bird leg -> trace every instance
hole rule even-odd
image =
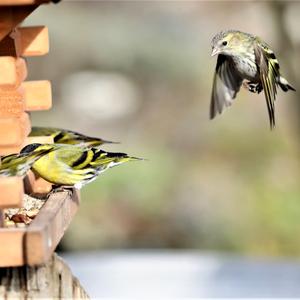
[[[262,87],[261,83],[257,83],[249,81],[245,82],[243,82],[243,86],[249,91],[253,93],[258,93],[258,94],[262,91]]]

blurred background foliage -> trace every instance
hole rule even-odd
[[[299,91],[300,29],[300,2],[219,1],[110,1],[64,1],[58,4],[40,7],[28,20],[27,24],[46,24],[50,29],[51,51],[47,57],[33,58],[29,61],[31,79],[48,79],[52,81],[54,103],[51,111],[32,114],[33,124],[68,128],[87,134],[121,142],[120,145],[104,146],[106,150],[123,151],[149,160],[125,165],[108,171],[99,179],[83,189],[80,209],[60,246],[66,250],[117,248],[185,248],[221,250],[260,255],[300,255],[300,241],[298,233],[300,221],[299,115],[300,109],[299,94],[279,92],[276,104],[277,128],[270,133],[266,106],[263,94],[255,95],[242,90],[233,106],[215,120],[209,121],[208,112],[212,82],[216,59],[210,57],[212,35],[223,29],[237,29],[259,35],[272,46],[279,58],[283,73]]]

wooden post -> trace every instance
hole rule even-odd
[[[15,268],[4,268],[0,269],[0,299],[90,299],[86,292],[79,283],[78,279],[73,276],[70,269],[62,259],[54,253],[50,260],[45,264],[35,267],[26,266]]]

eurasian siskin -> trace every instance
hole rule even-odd
[[[280,73],[279,63],[274,53],[268,45],[258,37],[250,34],[235,30],[222,31],[213,37],[212,41],[212,56],[218,54],[217,63],[214,78],[213,86],[210,109],[210,119],[214,118],[217,114],[222,112],[223,108],[231,105],[244,80],[245,87],[250,91],[256,93],[260,93],[263,89],[266,99],[271,129],[275,127],[275,110],[274,103],[276,96],[278,85],[284,91],[295,90]]]
[[[79,145],[84,145],[88,147],[97,147],[102,145],[106,143],[117,143],[99,138],[92,137],[84,135],[74,131],[57,128],[47,127],[39,127],[33,126],[31,132],[29,136],[33,137],[36,136],[49,136],[53,137],[54,143],[62,144]]]
[[[33,154],[44,150],[51,149],[48,153],[41,157],[32,164],[32,168],[33,172],[48,181],[56,185],[63,186],[73,186],[79,189],[84,185],[94,180],[103,172],[109,168],[129,161],[140,160],[139,158],[131,157],[124,153],[118,153],[108,152],[95,148],[88,148],[83,146],[56,144],[31,144],[22,149],[21,153]]]
[[[0,167],[0,176],[4,176],[8,177],[13,176],[25,176],[26,174],[35,162],[44,155],[52,151],[51,147],[47,148],[49,149],[40,149],[34,152],[30,152],[26,153],[26,152],[18,154],[13,154],[1,157],[0,162],[1,160]]]

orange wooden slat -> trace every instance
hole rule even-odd
[[[33,0],[0,0],[0,5],[23,5],[34,4],[35,1]]]
[[[25,110],[28,111],[47,110],[51,108],[52,104],[52,98],[51,85],[50,81],[44,80],[40,80],[42,81],[30,81],[24,82],[23,81],[22,86],[24,89]]]
[[[25,97],[24,89],[22,88],[15,89],[7,88],[0,88],[0,118],[7,117],[18,117],[24,113],[25,107],[24,97]]]
[[[0,6],[7,6],[22,5],[26,5],[41,4],[50,2],[50,0],[0,0]]]
[[[21,207],[23,203],[23,197],[24,191],[23,178],[21,177],[0,177],[0,208],[8,208]]]
[[[15,88],[20,85],[20,83],[26,79],[27,75],[27,70],[26,61],[22,58],[17,58],[10,56],[0,56],[0,90],[4,88]]]
[[[49,37],[48,28],[44,26],[36,26],[32,27],[19,27],[18,29],[20,33],[20,39],[21,55],[26,57],[33,56],[39,56],[47,54],[49,51]]]
[[[22,27],[16,28],[4,38],[0,43],[0,56],[22,56],[26,57],[33,56],[39,56],[47,54],[49,51],[49,37],[48,28],[44,26],[34,26],[32,27]]]
[[[2,155],[1,146],[5,147],[18,146],[24,143],[25,138],[29,133],[31,129],[31,126],[29,116],[27,113],[23,113],[18,117],[6,117],[0,118],[0,155]]]

